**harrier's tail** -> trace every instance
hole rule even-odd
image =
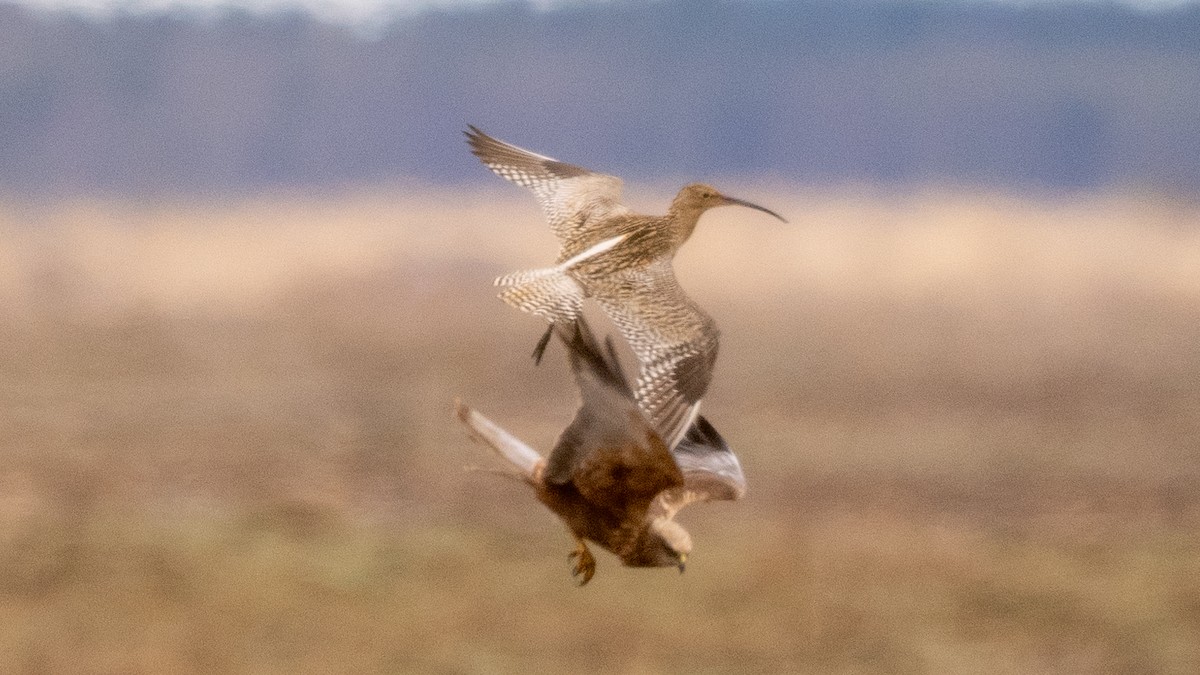
[[[536,482],[538,474],[544,462],[543,457],[533,449],[481,414],[456,399],[455,404],[457,416],[471,431],[473,436],[486,444],[511,466],[516,476],[532,484]]]

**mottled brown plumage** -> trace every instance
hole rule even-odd
[[[610,341],[602,352],[581,319],[572,327],[560,325],[555,329],[567,347],[582,402],[572,422],[561,435],[547,459],[480,414],[458,402],[456,412],[477,438],[489,444],[508,464],[515,475],[532,486],[538,499],[566,523],[577,540],[574,573],[584,585],[594,574],[595,561],[585,542],[592,541],[618,556],[625,565],[639,567],[683,566],[691,549],[690,535],[673,519],[678,510],[692,501],[741,498],[746,483],[736,456],[703,417],[699,417],[681,443],[671,451],[640,410],[618,364]]]
[[[510,305],[545,318],[553,324],[568,324],[580,314],[584,297],[594,297],[617,326],[642,364],[635,394],[651,423],[671,448],[680,442],[697,416],[701,399],[710,383],[719,345],[719,332],[713,319],[683,292],[672,270],[673,256],[693,232],[701,215],[711,207],[740,204],[782,218],[768,209],[723,195],[707,184],[690,184],[681,189],[664,216],[637,215],[620,203],[621,180],[526,150],[493,138],[472,126],[466,135],[472,152],[497,175],[534,191],[561,246],[555,267],[514,273],[497,279],[502,299]],[[535,352],[539,357],[549,334]]]

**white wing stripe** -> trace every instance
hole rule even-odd
[[[564,271],[587,259],[601,254],[610,250],[618,245],[630,235],[627,233],[610,238],[592,246],[557,266],[559,269]]]

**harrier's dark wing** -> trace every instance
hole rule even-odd
[[[663,260],[628,272],[620,277],[607,280],[603,287],[593,289],[594,296],[617,326],[640,361],[641,367],[635,395],[641,408],[670,448],[679,444],[698,414],[700,402],[711,381],[719,347],[719,331],[715,323],[683,290],[676,279],[669,260]]]
[[[557,329],[568,349],[582,401],[574,419],[560,437],[549,458],[544,477],[547,482],[562,485],[572,483],[586,500],[596,506],[606,508],[618,519],[640,522],[652,501],[663,491],[684,485],[683,474],[666,445],[642,414],[622,373],[610,341],[603,352],[581,318],[575,325]]]
[[[589,224],[612,215],[627,213],[628,209],[620,203],[622,181],[617,177],[593,172],[587,169],[553,159],[493,138],[472,125],[466,133],[472,153],[498,176],[534,191],[551,228],[562,244],[560,258],[565,259],[578,252],[579,247],[590,231]]]
[[[746,481],[739,461],[728,445],[716,430],[703,416],[699,416],[672,453],[684,476],[684,485],[664,492],[655,504],[671,517],[686,505],[694,502],[716,500],[739,500],[746,492]]]

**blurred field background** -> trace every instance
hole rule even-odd
[[[1200,673],[1200,46],[1198,1],[657,0],[653,2],[411,0],[0,0],[0,673],[1167,673]],[[543,325],[494,298],[497,274],[547,264],[557,246],[529,194],[492,176],[469,155],[460,134],[468,122],[524,147],[626,178],[632,207],[657,214],[682,183],[701,179],[788,216],[788,226],[744,208],[711,211],[676,262],[681,282],[723,328],[721,358],[704,410],[741,456],[751,487],[743,502],[696,506],[681,515],[697,544],[686,573],[623,569],[605,552],[588,588],[572,585],[567,531],[518,484],[483,470],[497,465],[450,414],[457,396],[545,451],[573,414],[575,393],[557,346],[536,369],[528,356]]]
[[[725,182],[729,192],[780,210],[790,226],[735,208],[710,212],[676,264],[683,284],[721,323],[725,342],[705,411],[740,453],[751,485],[744,502],[693,507],[681,516],[697,543],[686,573],[624,569],[601,553],[597,578],[583,590],[570,583],[567,531],[517,483],[465,468],[496,466],[451,418],[456,395],[546,451],[573,412],[573,390],[557,347],[539,369],[527,357],[542,325],[494,299],[493,276],[549,261],[555,245],[529,195],[499,183],[491,190],[394,186],[316,194],[278,192],[234,199],[6,199],[0,211],[0,670],[7,672],[435,672],[1188,673],[1200,667],[1200,203],[1138,192],[1022,197],[979,190],[821,190],[751,181]],[[632,205],[661,212],[675,186],[639,186]]]

